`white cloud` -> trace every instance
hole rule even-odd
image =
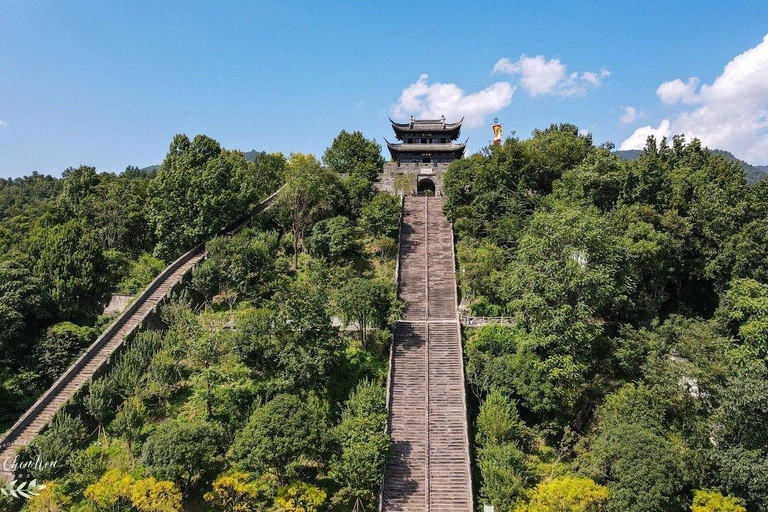
[[[681,113],[671,121],[671,133],[679,134],[684,133],[687,139],[699,138],[707,147],[731,151],[737,157],[756,164],[768,162],[768,34],[761,43],[739,55],[726,65],[722,73],[710,84],[704,84],[697,90],[699,79],[693,78],[686,83],[679,79],[662,84],[656,92],[663,103],[681,103],[698,107]],[[622,144],[622,148],[636,137],[637,131]]]
[[[644,149],[647,138],[652,135],[653,135],[659,143],[663,137],[669,137],[670,133],[670,121],[665,119],[660,123],[659,127],[655,128],[650,125],[636,129],[631,136],[622,143],[619,148],[621,150]]]
[[[7,126],[8,123],[2,120],[0,120],[0,127],[5,126]]]
[[[699,83],[699,79],[695,77],[690,77],[687,83],[679,79],[662,83],[657,89],[656,93],[659,97],[661,102],[667,104],[674,104],[680,102],[687,104],[696,104],[699,100],[696,91]]]
[[[515,75],[520,75],[519,83],[531,96],[548,95],[569,96],[583,94],[591,87],[596,88],[602,84],[602,79],[610,75],[610,71],[604,70],[598,72],[586,71],[580,74],[576,72],[567,73],[567,67],[557,58],[547,60],[541,55],[530,57],[523,55],[517,62],[513,62],[508,58],[502,58],[494,65],[493,72]]]
[[[645,113],[641,111],[637,111],[637,109],[631,106],[622,107],[624,113],[620,118],[621,123],[626,124],[632,123],[639,118],[644,117]]]
[[[399,99],[391,108],[394,115],[402,118],[411,115],[423,118],[439,118],[442,114],[451,119],[465,118],[464,124],[468,127],[480,126],[486,116],[497,112],[509,105],[516,87],[507,82],[498,82],[479,92],[468,94],[456,85],[451,83],[428,83],[428,74],[422,74],[416,83],[411,84],[403,90]]]

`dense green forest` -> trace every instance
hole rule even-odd
[[[768,510],[768,265],[768,181],[749,187],[741,166],[680,137],[659,142],[652,139],[635,161],[621,161],[608,145],[596,147],[572,125],[554,125],[525,140],[512,139],[452,164],[444,183],[449,200],[445,208],[455,224],[461,296],[474,315],[509,316],[514,325],[465,330],[466,372],[474,403],[474,458],[481,503],[493,503],[498,511],[598,510],[647,512],[660,511]]]
[[[171,260],[204,239],[209,257],[192,271],[184,291],[162,306],[162,326],[141,331],[108,374],[96,381],[24,453],[25,458],[62,461],[59,466],[32,471],[47,487],[33,500],[2,500],[0,506],[33,511],[350,510],[357,502],[374,511],[387,451],[385,384],[392,328],[403,308],[393,289],[400,200],[374,191],[373,182],[383,163],[379,144],[343,130],[319,160],[312,156],[230,152],[208,137],[175,136],[162,166],[113,175],[85,166],[65,171],[61,179],[38,175],[0,183],[0,430],[9,427],[112,320],[101,314],[111,292],[137,293]],[[451,164],[444,181],[447,214],[454,223],[461,302],[475,316],[507,316],[513,323],[463,330],[478,504],[492,503],[498,511],[768,511],[768,179],[750,186],[740,165],[681,137],[659,142],[652,139],[638,158],[627,162],[566,124],[535,131],[527,140],[511,139]],[[276,202],[234,234],[212,236],[279,188]]]
[[[139,292],[170,260],[205,239],[208,258],[194,269],[183,292],[162,306],[162,326],[140,332],[107,375],[97,380],[24,451],[23,458],[60,461],[56,468],[34,468],[33,476],[48,486],[30,501],[7,499],[2,506],[39,510],[347,510],[358,501],[367,508],[374,508],[390,439],[385,432],[385,385],[391,329],[403,306],[395,299],[394,276],[399,199],[374,192],[371,179],[383,163],[380,146],[357,133],[342,132],[319,161],[311,155],[249,154],[226,150],[209,137],[175,137],[164,161],[157,171],[130,168],[120,175],[100,174],[90,167],[66,170],[61,180],[36,175],[2,182],[3,253],[0,280],[0,312],[2,324],[2,428],[7,428],[86,347],[110,320],[99,315],[112,291]],[[275,203],[236,233],[210,237],[283,184]],[[363,329],[345,329],[350,323]]]

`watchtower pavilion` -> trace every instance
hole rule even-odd
[[[456,123],[447,123],[444,115],[439,119],[415,119],[411,117],[408,123],[399,123],[389,119],[398,143],[391,143],[385,139],[392,161],[385,166],[378,185],[379,189],[395,193],[402,192],[407,194],[416,193],[431,195],[442,193],[442,177],[449,164],[455,160],[463,157],[467,142],[456,143],[460,135],[463,118]]]

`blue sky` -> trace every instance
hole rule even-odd
[[[445,110],[448,117],[469,113],[476,126],[463,130],[473,152],[489,142],[493,116],[523,137],[554,122],[571,122],[593,133],[596,142],[613,141],[618,146],[644,126],[658,134],[685,127],[755,163],[768,164],[765,117],[768,90],[759,87],[768,72],[768,42],[768,2],[709,1],[661,2],[380,2],[365,5],[361,2],[216,2],[187,4],[167,2],[30,2],[5,0],[0,7],[0,177],[19,176],[35,171],[59,175],[66,167],[86,164],[117,173],[129,165],[144,166],[161,162],[175,133],[207,134],[231,149],[321,153],[341,129],[359,130],[381,142],[391,137],[387,116],[408,113],[408,100],[415,114]],[[727,64],[751,48],[754,54],[733,72],[748,88],[727,93],[715,85]],[[730,114],[731,98],[751,98],[736,118]],[[636,119],[622,124],[627,105],[636,109]],[[723,116],[731,118],[728,132],[716,133]],[[564,74],[562,80],[549,83],[551,72]],[[501,82],[489,95],[472,96]],[[584,72],[595,73],[596,82],[585,79]]]

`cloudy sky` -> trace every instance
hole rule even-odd
[[[66,167],[86,164],[117,173],[129,165],[144,166],[161,162],[174,133],[206,133],[232,149],[321,153],[340,129],[359,130],[383,143],[384,136],[392,139],[387,118],[430,117],[465,118],[464,137],[469,137],[469,149],[476,152],[492,138],[490,123],[498,116],[506,132],[527,138],[534,128],[568,121],[593,134],[596,143],[610,141],[624,149],[640,148],[649,134],[660,136],[683,133],[756,164],[768,164],[768,4],[761,2],[524,2],[379,2],[371,6],[348,2],[219,2],[189,6],[182,3],[73,1],[38,3],[4,0],[0,14],[0,178],[37,172],[60,174]]]

